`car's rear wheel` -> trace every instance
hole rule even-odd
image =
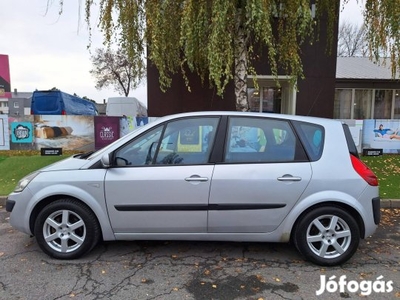
[[[100,227],[96,217],[90,209],[80,202],[74,199],[67,198],[55,201],[46,206],[39,214],[35,223],[34,231],[38,244],[43,251],[50,256],[59,259],[74,259],[80,257],[91,250],[97,243],[100,237]]]
[[[310,211],[303,215],[296,225],[293,237],[294,242],[299,252],[307,259],[317,264],[327,266],[340,265],[350,259],[357,249],[360,239],[360,234],[359,227],[355,219],[347,212],[341,208],[333,206],[327,207],[318,207]]]

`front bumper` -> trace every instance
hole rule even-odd
[[[6,201],[6,211],[8,212],[12,212],[12,211],[14,207],[16,202],[12,200],[8,199]]]

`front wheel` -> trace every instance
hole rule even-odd
[[[319,265],[330,266],[338,265],[342,264],[352,257],[358,247],[360,236],[359,226],[353,217],[346,211],[338,207],[332,206],[328,207],[319,207],[312,210],[303,215],[296,225],[293,238],[296,247],[301,254],[307,259]]]
[[[96,245],[100,237],[100,228],[97,219],[91,210],[83,204],[74,199],[67,198],[55,201],[46,206],[39,214],[35,223],[34,231],[38,244],[43,251],[50,256],[59,259],[76,259],[88,252]]]

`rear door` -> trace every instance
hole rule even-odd
[[[271,232],[279,225],[294,205],[301,197],[311,178],[312,172],[310,164],[302,146],[289,121],[284,120],[250,117],[231,117],[228,122],[227,134],[223,162],[215,166],[209,201],[208,232],[226,232],[230,233],[239,232],[257,233],[262,232]]]

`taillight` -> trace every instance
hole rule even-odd
[[[349,155],[351,156],[351,161],[354,169],[369,185],[374,186],[378,186],[378,179],[371,169],[366,166],[361,160],[353,155]]]

